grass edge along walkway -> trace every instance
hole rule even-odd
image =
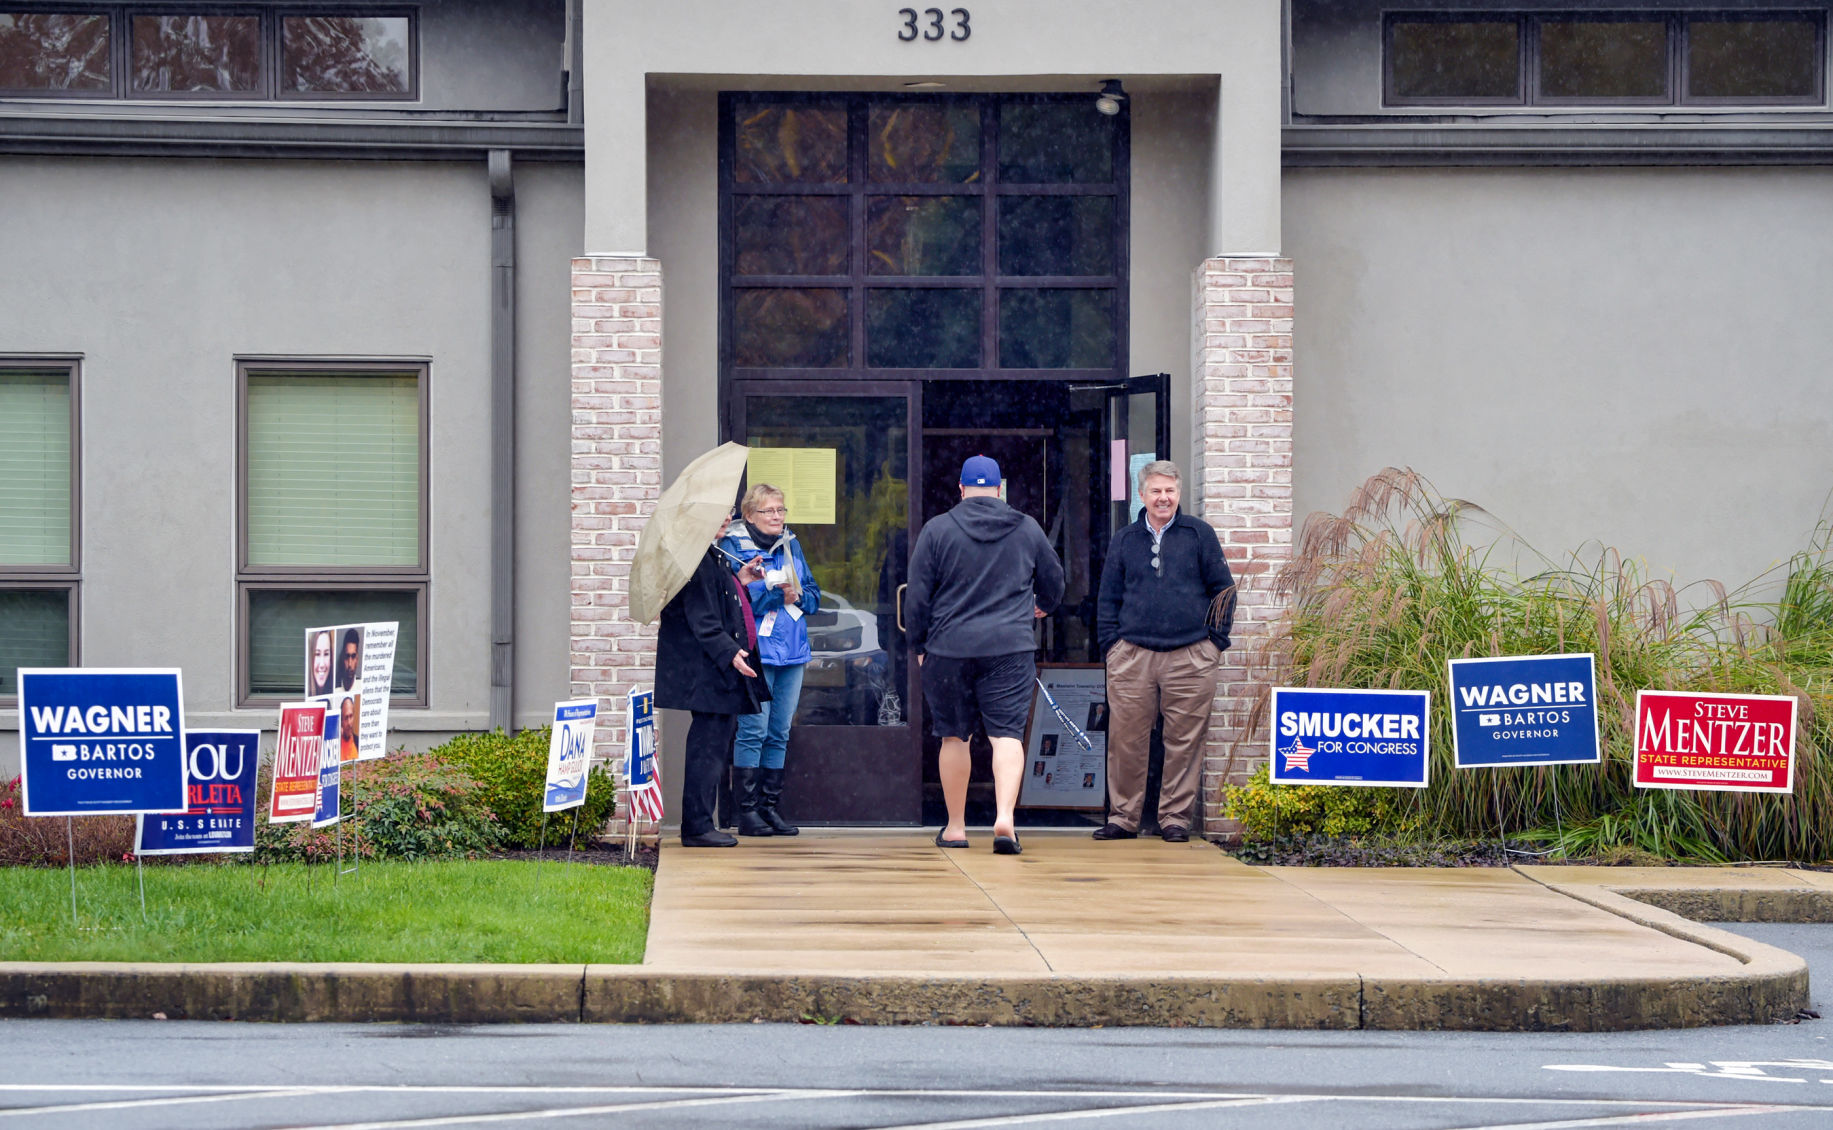
[[[0,867],[0,953],[7,961],[510,963],[640,964],[646,941],[654,874],[643,868],[503,860],[425,862],[369,861],[355,873],[335,877],[331,864],[194,863],[145,867],[146,921],[142,921],[134,865],[112,862],[76,869],[77,925],[72,925],[70,875],[66,868]]]

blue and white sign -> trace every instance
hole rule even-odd
[[[139,817],[135,849],[140,856],[254,851],[257,780],[260,761],[260,730],[225,731],[185,731],[189,805],[184,813],[143,815]]]
[[[587,773],[590,764],[598,701],[589,699],[555,703],[551,735],[543,812],[563,811],[584,804],[587,788]]]
[[[184,752],[181,677],[178,669],[19,669],[18,678],[24,814],[40,816],[181,812],[186,809],[186,760]]]
[[[1595,663],[1591,653],[1546,656],[1456,659],[1449,662],[1456,767],[1461,768],[1525,765],[1597,764],[1601,759],[1595,688]]]
[[[340,713],[327,709],[322,735],[315,809],[310,826],[315,829],[337,824],[341,817],[341,783],[342,761],[340,753]],[[318,699],[312,701],[319,703],[328,700]]]
[[[1275,688],[1272,693],[1271,782],[1283,784],[1426,787],[1429,774],[1429,692],[1423,691]]]

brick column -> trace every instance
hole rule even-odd
[[[1202,798],[1204,831],[1226,833],[1220,814],[1221,785],[1243,782],[1264,757],[1243,747],[1229,760],[1259,688],[1249,664],[1282,608],[1273,580],[1291,553],[1294,529],[1292,494],[1292,388],[1293,274],[1289,258],[1221,258],[1207,259],[1195,273],[1193,325],[1193,468],[1190,491],[1197,494],[1197,512],[1217,529],[1239,589],[1230,651],[1226,654],[1207,746]]]
[[[621,831],[628,806],[622,794],[621,763],[627,735],[623,709],[627,690],[653,686],[656,628],[636,625],[628,615],[629,572],[640,528],[661,491],[661,266],[651,258],[583,257],[572,261],[571,462],[571,560],[570,673],[572,697],[600,699],[601,719],[595,730],[595,755],[619,766],[620,797],[612,831]]]

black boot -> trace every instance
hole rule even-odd
[[[793,836],[799,834],[799,828],[782,817],[777,810],[782,791],[785,772],[782,768],[757,770],[759,777],[758,792],[759,796],[758,813],[777,836]]]
[[[736,830],[739,836],[753,837],[775,835],[773,828],[759,813],[759,779],[761,770],[754,768],[733,767],[733,784],[736,813]]]

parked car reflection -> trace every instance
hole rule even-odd
[[[836,725],[877,725],[892,721],[889,714],[880,713],[890,687],[888,654],[880,645],[876,614],[857,608],[838,594],[823,592],[820,611],[806,617],[812,658],[805,669],[802,695],[797,713],[797,724]],[[895,723],[902,723],[901,711],[896,711]]]

